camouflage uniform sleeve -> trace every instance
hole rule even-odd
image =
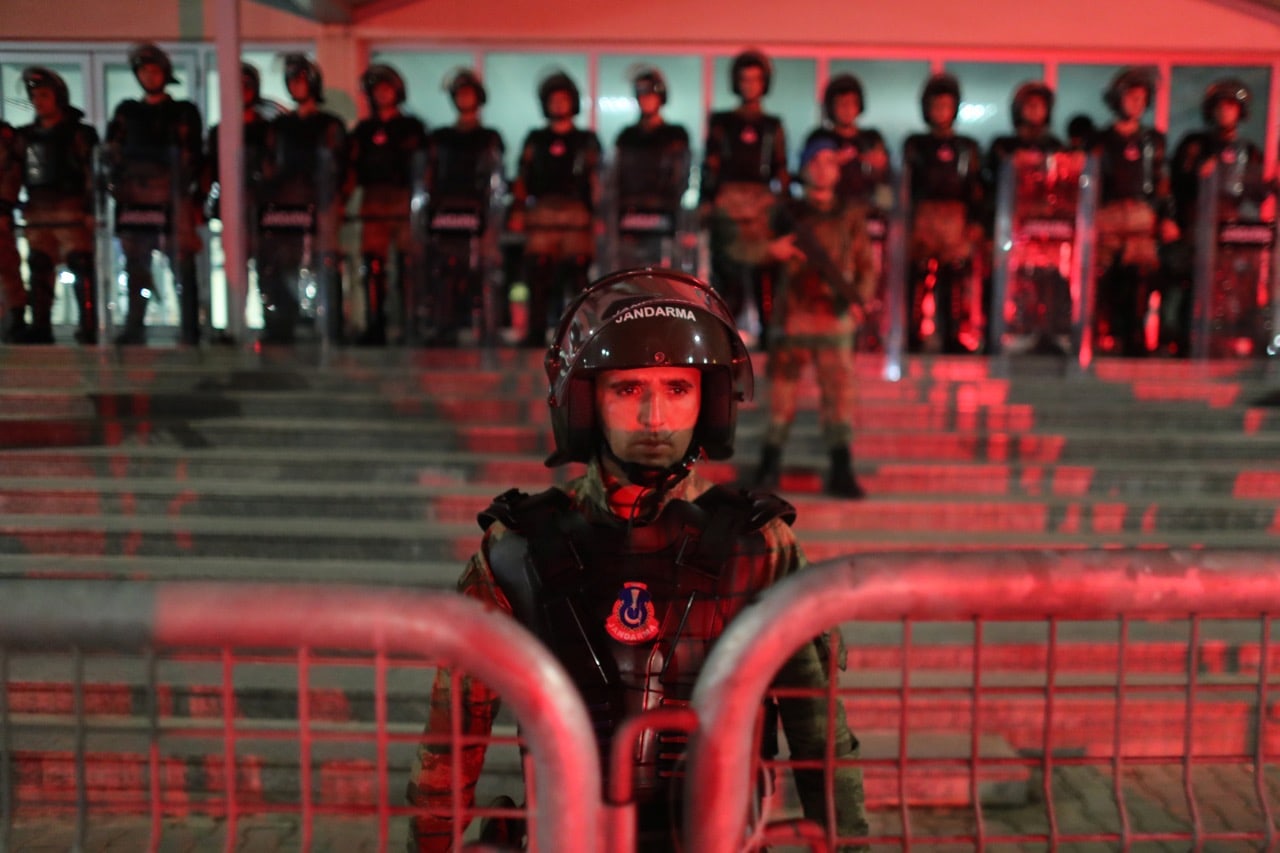
[[[407,800],[420,811],[412,817],[410,850],[422,853],[444,853],[451,848],[455,830],[453,815],[453,751],[448,741],[452,731],[451,708],[454,702],[453,689],[458,690],[457,703],[461,712],[460,731],[464,737],[488,738],[499,707],[499,697],[483,683],[463,672],[456,677],[448,669],[440,668],[436,673],[431,694],[428,720],[417,752],[418,762],[407,788]],[[486,535],[480,551],[472,557],[458,583],[458,591],[491,607],[511,613],[511,606],[497,585],[488,561],[489,549],[494,537],[500,534],[500,525],[495,524]],[[485,760],[486,742],[466,744],[460,751],[458,772],[461,807],[468,811],[474,804],[476,786]],[[456,829],[460,836],[466,829],[465,823]]]
[[[826,633],[805,644],[785,663],[774,680],[774,687],[813,689],[817,695],[801,698],[779,698],[776,704],[793,760],[835,760],[857,758],[858,743],[848,726],[842,701],[836,696],[829,709],[827,693],[829,667],[833,651],[839,668],[844,669],[845,658],[843,642],[838,631]],[[832,797],[834,816],[828,813],[824,770],[794,770],[797,791],[806,817],[826,828],[830,819],[839,837],[865,836],[869,830],[865,812],[862,772],[861,767],[834,767],[832,775]],[[782,576],[803,570],[808,564],[791,530],[778,520],[765,529],[773,538]],[[843,845],[837,849],[844,852],[866,849],[856,845]]]

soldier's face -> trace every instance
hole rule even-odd
[[[846,92],[836,96],[832,104],[832,113],[835,124],[842,126],[853,125],[861,113],[861,105],[857,94],[853,92]]]
[[[1220,98],[1215,103],[1213,114],[1215,125],[1220,128],[1229,129],[1236,127],[1239,122],[1241,114],[1240,104],[1235,100]]]
[[[597,376],[595,384],[597,411],[605,438],[614,454],[624,461],[658,467],[667,467],[679,461],[689,449],[701,406],[701,374],[698,369],[687,367],[655,367],[606,371]]]
[[[568,91],[560,90],[556,90],[549,94],[547,102],[547,111],[550,117],[554,119],[562,119],[571,117],[572,113],[572,98]]]
[[[29,94],[30,102],[37,117],[42,120],[56,118],[60,111],[58,105],[56,94],[53,90],[45,86],[38,86],[30,90]]]
[[[655,93],[642,93],[637,98],[637,103],[642,116],[652,116],[657,114],[661,108],[661,97]]]
[[[296,102],[300,103],[310,99],[310,88],[304,74],[298,74],[287,79],[287,87],[290,97]]]
[[[804,178],[807,185],[813,190],[828,191],[832,189],[837,185],[840,175],[840,168],[839,155],[833,150],[822,150],[811,157],[804,170]]]
[[[1147,90],[1141,86],[1131,86],[1122,93],[1120,101],[1121,113],[1124,118],[1131,120],[1139,119],[1147,111],[1148,103]]]
[[[750,65],[744,67],[738,72],[737,83],[740,96],[743,100],[752,101],[760,99],[764,93],[764,70],[756,66]]]
[[[1044,98],[1034,96],[1026,99],[1022,105],[1021,115],[1024,123],[1035,126],[1042,126],[1046,123],[1048,116],[1048,109]]]
[[[470,86],[463,86],[457,89],[453,99],[455,107],[459,112],[468,113],[476,111],[479,105],[479,98],[477,92]]]
[[[136,77],[143,90],[148,93],[155,93],[163,90],[166,82],[166,75],[163,68],[159,65],[154,63],[145,63],[136,70]]]
[[[390,83],[383,81],[375,84],[372,89],[372,98],[375,106],[379,109],[389,109],[396,106],[397,94],[395,87]]]
[[[928,108],[929,125],[946,127],[951,125],[955,120],[958,106],[955,98],[949,94],[938,94],[929,99]]]

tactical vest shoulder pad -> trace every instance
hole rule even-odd
[[[538,530],[553,517],[567,508],[571,502],[568,494],[558,488],[553,487],[532,496],[513,487],[499,496],[476,518],[482,530],[487,530],[496,520],[512,531],[526,534]]]
[[[796,508],[787,501],[772,493],[730,488],[716,484],[694,502],[711,513],[723,511],[738,513],[744,520],[744,529],[750,531],[760,530],[774,519],[780,519],[790,526],[796,518]]]

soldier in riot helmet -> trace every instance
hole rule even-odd
[[[1095,135],[1092,151],[1099,161],[1100,206],[1097,215],[1096,349],[1100,352],[1134,356],[1150,352],[1149,316],[1154,317],[1158,296],[1158,244],[1176,241],[1180,232],[1174,219],[1174,205],[1166,163],[1166,142],[1164,134],[1140,123],[1155,94],[1155,76],[1152,68],[1130,67],[1119,72],[1104,91],[1103,99],[1114,115],[1113,123]]]
[[[1036,81],[1021,84],[1015,91],[1011,105],[1014,133],[997,137],[992,143],[987,157],[989,186],[993,190],[1001,162],[1024,152],[1037,159],[1064,150],[1064,144],[1052,131],[1050,125],[1055,98],[1053,90],[1045,83]]]
[[[18,130],[18,154],[24,166],[23,181],[28,198],[24,208],[28,244],[29,298],[33,322],[15,340],[30,343],[52,343],[51,310],[54,298],[57,266],[62,263],[74,278],[74,290],[78,306],[78,327],[74,337],[81,343],[97,342],[94,237],[94,151],[100,139],[92,126],[82,121],[84,113],[70,104],[68,87],[60,75],[46,67],[34,66],[24,69],[22,78],[35,113],[35,121]],[[22,329],[21,317],[16,317],[10,329]]]
[[[26,319],[27,297],[21,276],[21,259],[17,245],[15,214],[21,191],[23,165],[17,154],[18,136],[12,125],[0,120],[0,285],[5,301],[5,314],[0,335],[6,343],[24,343],[28,333]]]
[[[954,75],[940,74],[930,77],[922,91],[920,104],[929,133],[909,135],[904,145],[904,167],[909,173],[909,193],[912,206],[910,229],[910,258],[912,266],[908,302],[909,319],[908,342],[913,351],[975,352],[982,349],[985,319],[982,315],[981,271],[976,268],[977,249],[983,239],[982,219],[985,201],[980,149],[975,139],[955,133],[954,125],[960,104],[960,86]]]
[[[151,293],[156,292],[152,270],[152,252],[162,250],[168,255],[178,294],[180,314],[180,340],[186,345],[198,344],[200,331],[198,282],[196,276],[196,255],[203,246],[195,230],[200,209],[200,184],[203,171],[203,134],[200,113],[192,102],[175,100],[165,92],[166,86],[177,82],[169,56],[158,47],[150,43],[136,46],[129,53],[130,66],[145,95],[139,100],[126,100],[117,107],[106,132],[106,147],[111,187],[117,205],[117,229],[125,257],[128,282],[128,308],[123,328],[116,340],[118,344],[141,344],[146,342],[145,318]]]
[[[1176,149],[1171,164],[1171,181],[1183,251],[1173,255],[1184,263],[1167,263],[1163,317],[1169,322],[1163,341],[1179,354],[1188,354],[1193,311],[1191,258],[1195,257],[1192,236],[1200,227],[1217,229],[1220,223],[1259,219],[1261,204],[1273,190],[1264,174],[1264,158],[1260,147],[1240,134],[1240,124],[1249,117],[1252,97],[1248,86],[1236,77],[1216,81],[1205,90],[1200,106],[1204,127],[1183,137]],[[1222,277],[1218,285],[1230,285],[1241,298],[1234,301],[1251,306],[1242,313],[1256,316],[1266,306],[1256,304],[1257,277],[1266,273],[1258,267],[1257,252],[1222,246],[1218,249],[1237,275]],[[1216,222],[1198,222],[1201,181],[1217,174]],[[1260,316],[1242,317],[1242,326],[1260,322]]]
[[[657,68],[643,67],[633,74],[631,80],[640,115],[639,120],[622,131],[615,142],[614,187],[617,215],[616,225],[618,236],[615,266],[626,267],[653,264],[671,266],[672,241],[677,231],[682,198],[688,186],[691,160],[689,137],[685,127],[668,123],[661,113],[667,101],[667,82]]]
[[[286,55],[284,79],[296,109],[270,121],[265,138],[263,165],[263,199],[260,220],[258,269],[259,287],[264,305],[264,343],[292,343],[302,308],[298,284],[300,272],[304,266],[316,272],[317,296],[324,306],[327,336],[340,342],[343,331],[342,289],[338,235],[345,203],[343,191],[346,168],[346,128],[340,117],[319,108],[324,101],[322,72],[318,65],[301,53]]]
[[[858,127],[858,119],[866,108],[865,94],[860,80],[852,74],[842,72],[829,80],[823,92],[823,125],[811,131],[805,141],[806,146],[818,139],[829,139],[836,144],[840,165],[840,180],[836,190],[842,200],[857,202],[869,209],[886,210],[892,205],[889,158],[883,137],[878,130]]]
[[[432,340],[443,345],[455,342],[458,329],[470,325],[478,314],[481,337],[490,342],[496,337],[498,321],[494,290],[486,286],[486,279],[497,262],[493,202],[504,186],[503,161],[505,145],[499,132],[481,123],[481,111],[488,98],[482,79],[472,69],[453,70],[443,82],[458,116],[453,124],[433,130],[429,139],[431,194],[428,217],[433,285]]]
[[[240,79],[242,99],[243,157],[244,180],[248,195],[246,200],[251,209],[256,202],[260,181],[266,133],[269,122],[284,111],[281,106],[261,96],[260,74],[256,66],[242,61]],[[209,130],[206,146],[204,189],[206,194],[208,214],[213,218],[220,218],[219,134],[220,126],[216,125]]]
[[[413,275],[424,271],[412,269],[410,256],[413,239],[409,225],[414,185],[425,188],[427,132],[424,122],[401,111],[407,92],[401,75],[388,64],[371,64],[360,80],[370,106],[370,116],[357,124],[349,139],[348,188],[361,187],[361,276],[365,292],[366,326],[357,343],[376,346],[386,345],[386,323],[387,265],[390,249],[395,248],[398,262],[397,278],[405,312],[406,328],[418,318],[409,316],[420,298]]]
[[[762,343],[767,335],[776,267],[768,255],[769,231],[768,216],[777,198],[785,198],[791,193],[785,134],[780,118],[764,112],[762,102],[771,87],[773,71],[771,60],[758,50],[747,50],[735,56],[730,68],[730,86],[740,102],[735,109],[710,114],[701,175],[700,214],[709,227],[712,283],[724,296],[736,318],[751,299],[762,326]]]
[[[774,495],[714,486],[695,471],[697,459],[732,456],[738,404],[752,395],[752,363],[723,299],[697,278],[653,268],[615,273],[598,281],[569,305],[545,357],[555,449],[546,464],[586,463],[585,475],[531,497],[512,488],[480,515],[484,537],[458,585],[463,593],[510,613],[542,640],[564,666],[589,707],[606,773],[629,773],[636,794],[636,848],[657,853],[678,849],[682,741],[657,732],[642,739],[633,764],[612,767],[611,744],[620,723],[645,709],[685,707],[709,647],[732,618],[767,587],[807,565],[790,526],[795,509]],[[449,819],[451,767],[463,766],[460,790],[468,809],[483,762],[483,746],[470,747],[464,761],[439,741],[455,725],[474,737],[490,732],[499,699],[474,678],[437,672],[426,732],[407,797],[425,812],[413,818],[411,850],[444,851],[463,830]],[[837,768],[794,771],[805,815],[835,829],[851,848],[867,832],[860,770],[842,761],[858,754],[839,702],[828,717],[827,703],[781,698],[775,702],[794,760],[836,756]],[[824,690],[831,646],[825,637],[800,648],[777,676],[778,684]],[[826,774],[832,773],[834,815],[827,810]],[[450,707],[461,706],[465,719],[450,720]],[[463,695],[449,696],[454,683]]]
[[[587,283],[588,270],[594,257],[596,232],[595,211],[600,197],[599,178],[601,147],[595,132],[574,126],[581,107],[579,88],[567,74],[557,71],[541,81],[537,94],[548,125],[530,132],[524,142],[512,195],[512,208],[508,223],[509,230],[526,235],[524,254],[525,280],[529,290],[528,330],[523,344],[534,347],[544,347],[550,309],[582,291]]]

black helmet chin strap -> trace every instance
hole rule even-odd
[[[629,482],[650,491],[653,497],[660,500],[663,495],[688,475],[700,452],[694,441],[681,459],[669,466],[662,467],[646,465],[623,460],[614,453],[607,440],[601,440],[601,455],[617,465]]]

